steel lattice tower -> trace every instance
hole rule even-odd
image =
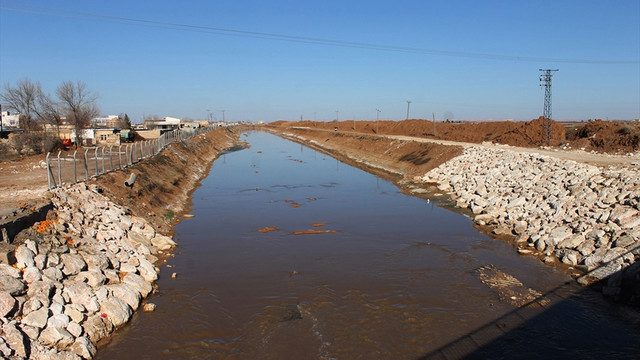
[[[543,144],[550,145],[552,134],[551,116],[552,112],[551,101],[551,91],[553,71],[554,72],[558,71],[558,69],[538,69],[544,73],[539,77],[541,83],[540,86],[544,86],[545,90],[544,105],[543,117],[544,121],[543,126]]]

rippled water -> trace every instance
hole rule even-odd
[[[502,300],[497,292],[480,282],[476,270],[490,263],[541,293],[560,287],[569,280],[568,276],[533,259],[516,255],[513,247],[474,230],[471,220],[426,200],[404,195],[392,184],[315,151],[265,133],[250,133],[247,139],[252,148],[224,155],[214,163],[211,173],[193,195],[193,219],[185,219],[176,229],[179,248],[162,269],[158,293],[150,300],[159,306],[154,313],[139,313],[99,353],[98,359],[416,359],[437,349],[516,309]],[[545,313],[548,319],[503,336],[503,345],[495,341],[476,356],[513,359],[504,348],[523,358],[536,358],[544,354],[580,354],[579,349],[588,349],[582,358],[613,354],[625,356],[632,354],[640,336],[627,328],[625,321],[612,322],[596,310],[603,304],[599,299],[593,304],[582,294]],[[609,328],[594,351],[594,328]],[[321,234],[294,234],[308,229],[328,231]],[[568,347],[561,338],[581,337]],[[276,226],[270,233],[257,230]],[[632,350],[619,350],[623,344]]]

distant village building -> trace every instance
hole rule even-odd
[[[179,127],[182,119],[170,117],[165,117],[164,119],[158,120],[144,120],[144,128],[148,130],[160,130],[164,132],[180,128]]]
[[[0,112],[2,120],[1,119],[2,128],[5,130],[12,129],[16,129],[20,128],[20,115],[16,113],[12,113],[8,111],[3,111],[1,112]]]
[[[94,129],[94,145],[98,145],[102,146],[105,145],[120,145],[121,138],[119,129]]]
[[[93,127],[112,128],[117,128],[121,127],[121,121],[117,115],[107,115],[109,116],[102,117],[98,117],[91,119],[91,124]]]
[[[201,127],[202,127],[201,121],[194,121],[184,120],[180,122],[179,128],[182,129],[197,129]]]

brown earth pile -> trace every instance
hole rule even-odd
[[[640,125],[636,123],[613,122],[609,121],[597,120],[588,123],[567,133],[567,137],[572,147],[577,148],[583,147],[601,152],[614,153],[618,152],[621,153],[634,152],[640,150]]]
[[[385,134],[411,136],[462,142],[478,143],[489,142],[524,147],[537,147],[543,145],[543,127],[544,119],[540,118],[525,122],[513,122],[509,121],[472,123],[468,122],[459,123],[435,122],[427,120],[416,119],[401,121],[357,121],[349,120],[337,122],[317,122],[309,121],[287,122],[283,121],[271,123],[273,127],[307,127],[321,129],[332,130],[337,127],[339,131],[349,132],[353,131],[368,134]],[[559,146],[568,145],[573,149],[583,148],[588,151],[615,153],[626,153],[640,150],[640,128],[638,124],[600,120],[586,123],[570,123],[562,124],[552,120],[552,133],[551,146]]]
[[[318,122],[309,121],[291,122],[276,122],[271,125],[289,127],[294,126],[327,129],[332,129],[336,127],[341,131],[354,131],[372,134],[381,134],[400,135],[438,139],[453,141],[479,143],[486,141],[517,146],[523,146],[534,147],[542,144],[543,119],[539,118],[528,122],[518,122],[504,121],[500,122],[458,123],[436,122],[434,128],[434,122],[428,120],[414,119],[402,121],[364,121]],[[565,134],[566,130],[564,126],[552,120],[552,145],[558,145],[567,140]]]
[[[154,225],[157,231],[166,235],[172,234],[174,225],[180,221],[181,216],[190,205],[189,196],[203,177],[207,175],[213,162],[224,150],[237,146],[245,146],[239,139],[240,129],[233,130],[224,128],[220,128],[214,131],[201,135],[189,140],[172,144],[153,158],[147,159],[123,171],[113,172],[99,177],[95,182],[107,197],[128,209],[131,213],[144,218]],[[135,173],[137,177],[132,188],[125,187],[124,183],[131,173]]]

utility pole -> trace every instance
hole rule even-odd
[[[541,82],[540,86],[545,88],[544,106],[543,115],[543,143],[549,146],[551,141],[552,135],[552,131],[551,116],[552,112],[551,101],[551,95],[552,77],[554,72],[558,71],[558,69],[538,69],[544,73],[539,77],[540,82]]]
[[[378,109],[376,109],[377,114],[376,119],[376,134],[380,133],[379,132],[379,113],[382,111]]]
[[[206,109],[207,113],[207,121],[210,122],[211,120],[211,111],[210,109]]]
[[[3,132],[3,126],[2,111],[2,107],[0,103],[0,133]]]
[[[411,102],[412,101],[408,101],[407,99],[407,109],[406,120],[410,119],[409,118],[409,110]]]
[[[435,117],[434,112],[432,112],[432,119],[434,130],[434,137],[437,136],[436,132],[436,128]]]
[[[227,110],[221,110],[222,114],[222,121],[224,124],[225,120],[225,111]]]

